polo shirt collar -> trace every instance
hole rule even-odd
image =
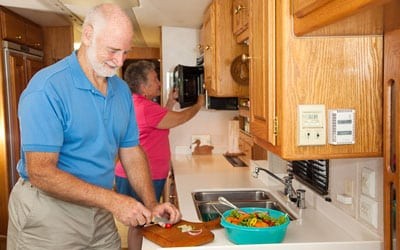
[[[73,81],[74,86],[79,89],[83,89],[92,91],[96,90],[96,89],[87,77],[81,67],[77,57],[77,51],[73,51],[70,57],[69,58],[69,64],[71,69]],[[107,81],[108,85],[107,90],[107,96],[111,96],[110,97],[114,95],[113,84],[113,80],[116,76],[115,75],[111,77],[107,77]]]

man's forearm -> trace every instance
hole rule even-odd
[[[80,205],[98,207],[110,210],[116,195],[114,191],[93,185],[79,179],[74,176],[55,167],[41,165],[41,167],[37,167],[34,160],[35,156],[28,156],[27,158],[29,174],[29,177],[31,184],[55,198],[69,202],[75,203]]]
[[[153,207],[158,204],[156,198],[151,176],[150,170],[146,156],[144,152],[141,147],[137,147],[135,150],[130,152],[128,158],[121,156],[121,162],[124,168],[129,181],[135,191],[139,196],[142,200],[145,206],[151,209]]]

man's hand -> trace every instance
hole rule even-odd
[[[134,227],[138,226],[142,226],[150,223],[152,218],[152,214],[150,210],[146,208],[143,204],[132,198],[124,195],[117,194],[117,199],[113,201],[113,206],[111,210],[116,219],[125,225]]]
[[[152,211],[152,215],[154,216],[166,218],[169,220],[168,223],[173,224],[174,224],[178,223],[181,219],[181,214],[179,210],[172,204],[168,202],[164,202],[166,203],[162,203],[154,207]]]

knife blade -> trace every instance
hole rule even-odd
[[[164,228],[169,228],[172,226],[169,222],[168,224],[169,219],[163,217],[155,216],[152,219],[152,224],[156,224]]]

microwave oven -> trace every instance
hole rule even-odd
[[[173,77],[174,87],[178,88],[178,101],[180,105],[180,108],[185,108],[193,105],[197,102],[198,94],[207,94],[203,86],[204,84],[204,70],[203,66],[185,66],[179,64],[174,68]],[[238,97],[214,97],[206,95],[206,109],[227,110],[238,110]]]
[[[181,108],[189,107],[195,104],[197,100],[199,94],[204,93],[203,84],[204,70],[203,66],[186,66],[179,64],[174,69],[173,75],[174,87],[178,88],[178,100]]]

